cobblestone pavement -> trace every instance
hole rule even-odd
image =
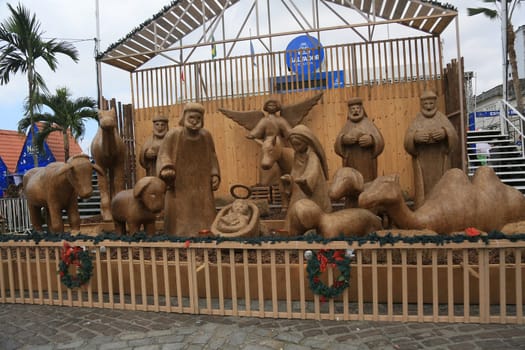
[[[278,349],[289,350],[324,349],[401,349],[436,349],[455,350],[484,349],[525,349],[525,325],[500,325],[416,323],[400,323],[340,321],[283,320],[252,318],[199,316],[192,315],[48,306],[12,304],[0,304],[0,349],[98,349],[102,350],[121,349],[157,350],[180,349],[239,349],[262,350]]]

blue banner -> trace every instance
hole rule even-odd
[[[469,113],[469,117],[481,118],[490,117],[496,117],[500,115],[500,111],[498,110],[494,110],[492,111],[481,111],[473,112]],[[508,115],[517,115],[515,111],[511,109],[508,110]]]
[[[344,76],[344,72],[342,69],[341,71],[315,72],[308,77],[291,75],[274,77],[270,78],[270,85],[272,89],[272,92],[286,92],[295,91],[318,90],[324,90],[332,88],[341,88],[345,86]]]
[[[24,174],[30,169],[34,168],[33,152],[32,141],[33,133],[38,133],[38,129],[35,124],[26,138],[21,154],[18,161],[16,170],[18,174]],[[42,152],[38,153],[38,166],[43,167],[52,162],[55,162],[56,160],[49,148],[45,141]]]
[[[0,197],[3,197],[3,191],[5,191],[7,189],[8,185],[8,178],[7,180],[8,173],[8,169],[5,163],[1,157],[0,160]]]

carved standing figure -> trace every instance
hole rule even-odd
[[[436,103],[437,99],[437,95],[431,91],[426,91],[420,96],[421,106],[421,111],[417,114],[415,119],[408,128],[405,135],[404,144],[405,150],[412,156],[415,196],[414,200],[416,208],[422,205],[428,195],[442,176],[451,166],[451,161],[450,154],[456,151],[458,146],[458,136],[454,127],[447,117],[437,109]]]
[[[336,152],[342,159],[342,166],[354,168],[360,172],[365,182],[371,181],[377,177],[377,157],[383,152],[384,146],[384,140],[380,131],[368,117],[364,110],[361,98],[355,98],[348,101],[348,114],[346,122],[336,139],[334,147]]]
[[[163,139],[168,131],[169,128],[168,123],[168,118],[165,116],[159,115],[153,118],[153,130],[152,135],[148,138],[146,140],[142,146],[139,155],[139,161],[141,165],[146,171],[146,176],[156,176],[156,164],[158,151]]]
[[[41,208],[45,208],[47,212],[49,231],[55,233],[64,232],[64,224],[62,218],[62,210],[66,210],[71,230],[77,233],[80,229],[80,215],[78,209],[78,198],[89,198],[93,193],[92,178],[93,168],[103,177],[103,172],[101,168],[91,163],[87,155],[80,154],[69,158],[67,163],[61,162],[50,163],[45,167],[33,168],[26,173],[23,178],[23,184],[24,194],[27,200],[32,226],[36,231],[41,231],[43,222],[41,215]]]
[[[117,116],[113,107],[109,110],[99,110],[99,127],[95,136],[91,144],[91,153],[95,163],[107,173],[105,177],[98,176],[98,182],[101,198],[101,213],[104,221],[112,221],[111,208],[111,200],[115,194],[125,189],[125,169],[126,147],[117,130]]]
[[[300,199],[305,198],[311,199],[320,207],[323,212],[331,212],[332,208],[328,193],[328,170],[326,158],[324,151],[318,139],[309,128],[304,125],[298,125],[291,130],[289,139],[290,143],[295,151],[292,169],[290,174],[283,175],[281,178],[284,184],[285,190],[289,195],[289,207],[292,207],[294,203]],[[289,217],[287,212],[285,225],[287,230]]]
[[[166,182],[168,188],[165,201],[165,233],[180,236],[197,236],[200,230],[209,229],[216,215],[213,191],[218,189],[220,182],[220,172],[214,144],[211,134],[204,127],[204,107],[197,103],[187,103],[184,108],[182,117],[178,126],[167,133],[160,147],[157,162],[157,172],[160,178]]]
[[[381,176],[372,182],[359,197],[359,206],[363,208],[383,207],[399,229],[429,229],[441,234],[448,234],[462,231],[469,227],[473,227],[488,232],[501,229],[505,224],[525,220],[525,198],[521,192],[510,186],[503,184],[491,167],[483,166],[476,170],[471,181],[462,170],[455,168],[449,169],[438,182],[421,207],[413,212],[407,205],[403,197],[398,175]]]

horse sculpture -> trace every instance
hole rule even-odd
[[[284,147],[283,142],[279,136],[271,136],[264,139],[261,149],[262,154],[261,161],[261,168],[264,170],[276,169],[276,176],[278,176],[275,180],[269,177],[265,178],[261,183],[264,186],[273,184],[276,179],[279,185],[279,190],[281,194],[282,206],[283,210],[286,210],[288,206],[288,197],[284,192],[284,187],[281,181],[279,180],[282,175],[286,174],[290,174],[292,167],[294,155],[293,149],[289,147]]]
[[[95,136],[91,144],[91,153],[96,164],[105,171],[107,180],[97,174],[98,182],[101,198],[101,213],[104,221],[112,221],[111,208],[111,199],[119,192],[125,189],[125,177],[124,173],[126,152],[126,148],[124,143],[118,133],[116,114],[114,108],[107,110],[99,110],[99,127]]]
[[[469,227],[473,227],[488,232],[501,229],[505,224],[525,220],[525,197],[516,189],[502,183],[492,168],[482,165],[476,172],[471,181],[461,169],[451,169],[446,172],[433,189],[423,204],[417,210],[413,211],[405,203],[397,175],[383,176],[379,177],[372,182],[359,197],[359,206],[363,208],[382,206],[399,229],[429,229],[441,234],[449,234],[462,231]]]

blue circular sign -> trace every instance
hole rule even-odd
[[[315,38],[309,35],[302,35],[293,39],[288,45],[286,49],[286,62],[289,70],[299,75],[307,75],[316,71],[319,69],[324,59],[324,51],[320,42]]]

